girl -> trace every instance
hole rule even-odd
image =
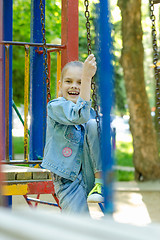
[[[102,184],[101,179],[101,164],[99,156],[100,155],[99,148],[99,143],[95,118],[95,113],[91,106],[90,94],[91,90],[91,80],[97,71],[95,56],[92,54],[87,57],[84,63],[76,61],[67,63],[64,67],[62,71],[60,85],[61,97],[53,100],[48,103],[47,129],[46,138],[46,143],[44,153],[44,158],[42,163],[42,167],[49,169],[52,173],[56,194],[59,200],[60,205],[62,209],[69,213],[81,213],[88,212],[87,197],[89,193],[88,201],[98,202],[103,200],[101,193],[101,188]]]

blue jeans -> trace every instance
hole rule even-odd
[[[99,141],[97,131],[97,125],[96,120],[92,119],[87,122],[85,130],[84,139],[83,150],[83,154],[81,170],[78,176],[75,181],[72,181],[59,176],[53,173],[52,173],[55,190],[55,192],[59,200],[59,203],[62,209],[62,211],[64,211],[68,213],[85,213],[89,212],[87,202],[87,198],[88,194],[92,189],[94,186],[95,176],[93,175],[97,172],[101,171],[102,167],[101,168],[100,152]]]

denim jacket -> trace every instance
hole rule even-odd
[[[85,123],[90,119],[95,118],[95,113],[91,106],[91,101],[85,101],[79,97],[76,104],[71,101],[69,101],[62,97],[53,100],[48,103],[47,130],[46,135],[46,143],[44,151],[44,156],[42,164],[42,167],[46,168],[52,172],[60,176],[74,181],[78,175],[81,166],[81,162],[83,155],[83,140],[85,129]]]

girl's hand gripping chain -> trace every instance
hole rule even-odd
[[[86,79],[86,81],[89,80],[91,80],[94,75],[95,75],[97,68],[96,64],[96,60],[93,54],[92,54],[88,56],[84,63],[82,73],[82,78]]]
[[[82,72],[81,85],[80,97],[86,101],[90,101],[91,86],[91,82],[92,78],[95,74],[97,69],[96,60],[93,54],[92,54],[88,56],[84,63]]]

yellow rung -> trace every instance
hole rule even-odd
[[[21,185],[23,184],[14,184],[12,185],[4,185],[2,189],[2,194],[7,196],[10,195],[26,195],[28,191],[28,185],[26,184]]]
[[[57,96],[58,98],[59,88],[59,82],[61,75],[61,54],[58,50],[57,55]]]
[[[24,158],[27,162],[28,160],[28,107],[29,85],[29,47],[27,44],[25,47],[25,70],[24,87]]]

